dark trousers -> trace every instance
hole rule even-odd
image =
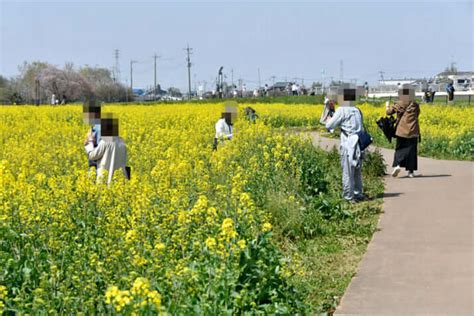
[[[397,139],[393,164],[393,167],[399,166],[401,167],[405,167],[408,171],[412,172],[417,170],[417,149],[418,137],[414,138],[405,138],[397,136]]]

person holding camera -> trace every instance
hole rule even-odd
[[[357,90],[354,86],[346,84],[338,90],[337,102],[340,106],[335,112],[331,119],[325,125],[327,130],[333,130],[338,127],[341,127],[340,144],[340,155],[342,171],[342,178],[343,198],[350,203],[355,203],[364,199],[361,168],[362,170],[362,164],[363,152],[360,147],[359,142],[359,134],[364,131],[362,113],[355,105]]]
[[[88,156],[89,160],[97,161],[97,180],[100,180],[104,176],[104,172],[107,171],[108,175],[107,184],[111,182],[113,175],[116,170],[122,169],[124,176],[128,179],[130,179],[130,168],[126,166],[127,156],[127,152],[125,143],[122,138],[119,137],[119,130],[118,119],[111,117],[106,117],[100,119],[101,129],[101,139],[95,147],[94,144],[94,138],[92,130],[88,133],[84,142],[85,150]]]

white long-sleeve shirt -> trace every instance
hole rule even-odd
[[[108,170],[108,178],[107,183],[109,184],[111,181],[115,170],[122,169],[126,177],[126,169],[125,171],[127,156],[126,147],[124,141],[119,137],[112,137],[103,137],[96,148],[91,142],[86,145],[85,149],[89,159],[94,161],[98,161],[97,166],[97,179],[101,177],[104,170]]]
[[[351,106],[340,106],[335,112],[331,120],[326,123],[326,129],[334,129],[340,127],[348,135],[356,134],[363,130],[362,116],[358,108]],[[341,133],[341,141],[343,140],[342,136],[347,136]]]
[[[219,139],[220,138],[231,139],[233,136],[233,127],[227,124],[224,118],[222,118],[218,120],[215,126],[216,132],[215,137]]]
[[[358,143],[358,137],[357,133],[363,131],[363,124],[360,110],[354,106],[340,106],[335,112],[331,120],[326,123],[326,129],[334,129],[338,127],[341,127],[342,132],[340,136],[341,141],[340,146],[342,156],[343,155],[348,155],[351,159],[351,164],[354,166],[359,165],[362,155]]]

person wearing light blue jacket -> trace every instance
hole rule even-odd
[[[83,108],[84,122],[89,125],[91,128],[88,134],[88,141],[95,147],[97,147],[101,139],[101,108],[100,104],[97,104],[94,96],[89,96],[84,103]],[[89,159],[89,167],[97,168],[97,162]]]
[[[362,176],[361,172],[362,166],[363,153],[359,145],[359,136],[356,134],[363,131],[362,113],[355,105],[357,90],[353,85],[344,85],[339,89],[337,99],[340,106],[335,112],[331,120],[326,123],[326,128],[329,130],[335,129],[339,127],[341,129],[340,142],[340,155],[342,171],[342,176],[343,198],[352,203],[359,201],[364,199],[363,191]]]

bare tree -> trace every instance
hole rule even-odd
[[[68,100],[80,100],[94,92],[91,85],[86,81],[82,75],[74,71],[72,64],[66,64],[65,69],[61,70],[53,66],[48,66],[40,72],[39,78],[41,86],[50,94],[48,95],[54,94],[60,98],[65,98]]]

